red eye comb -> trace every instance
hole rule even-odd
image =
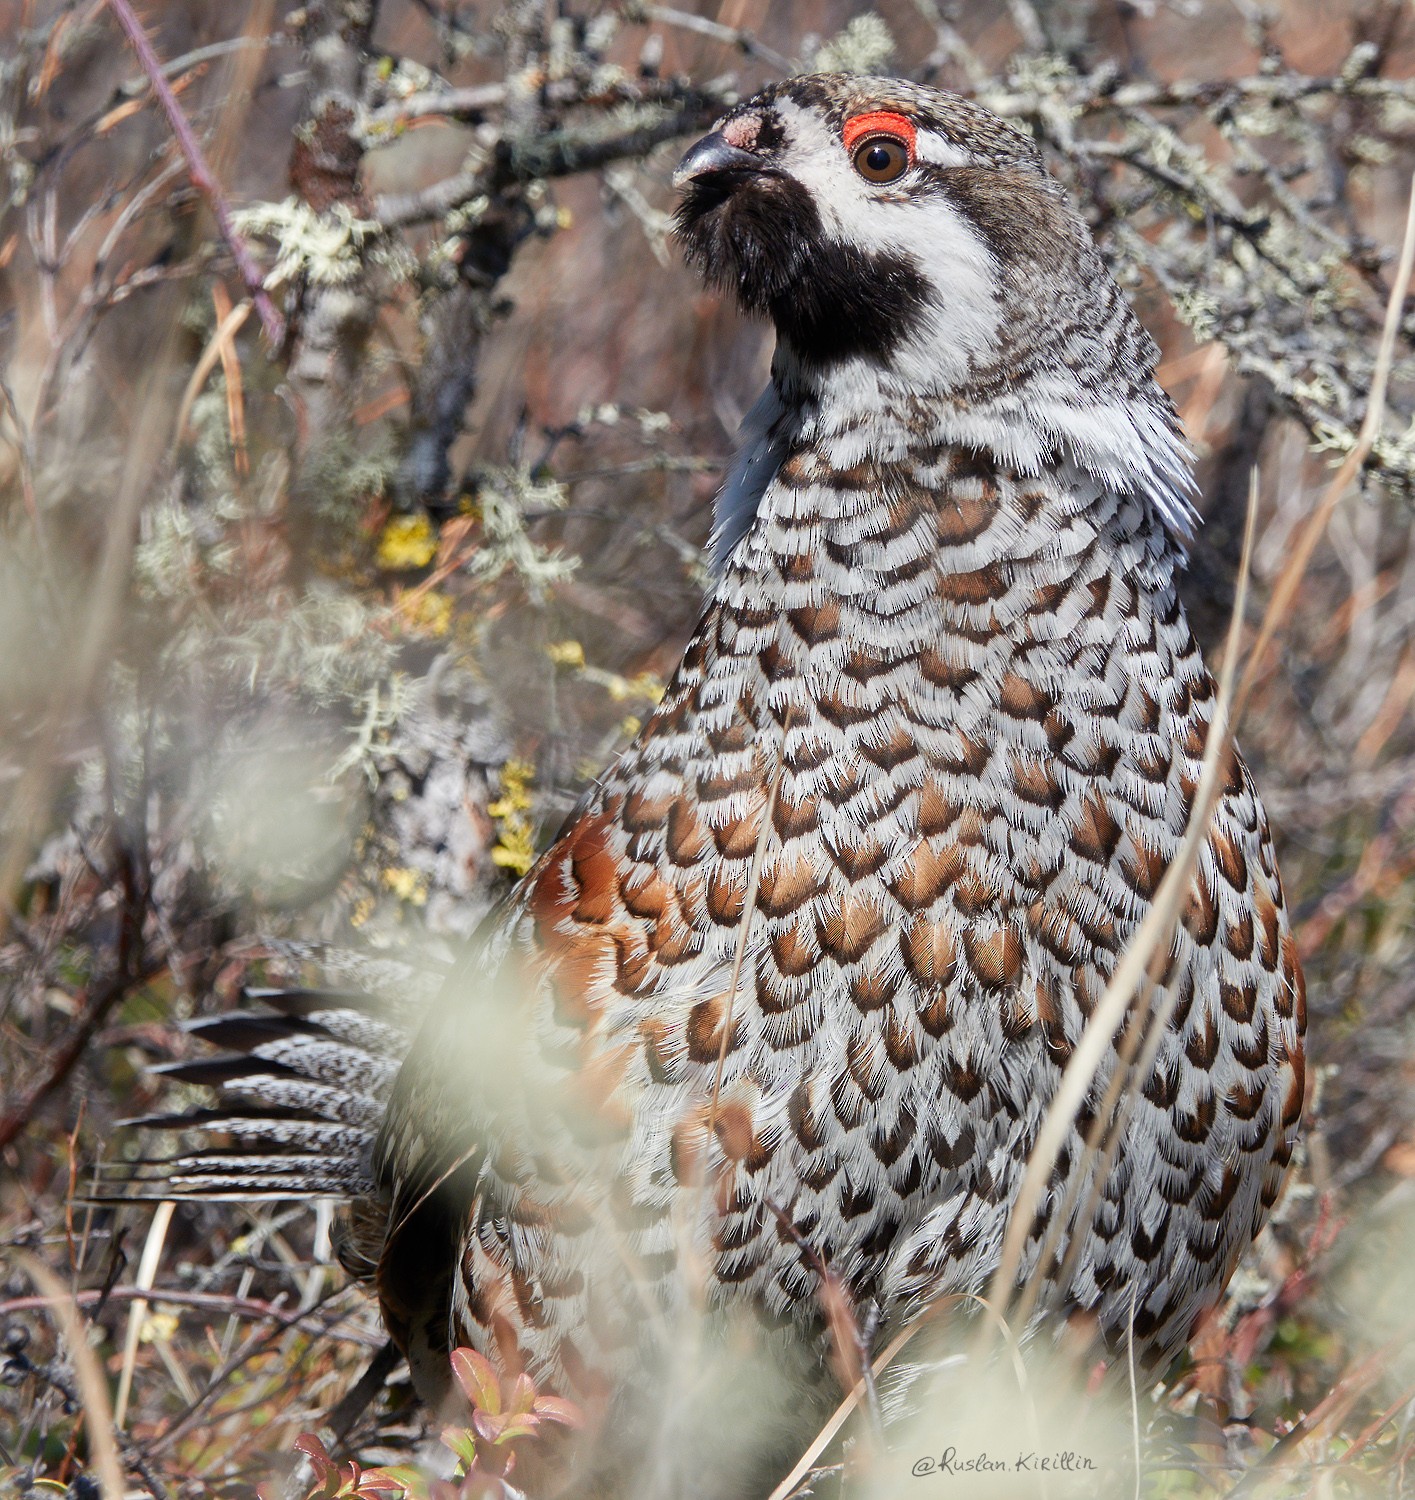
[[[851,150],[858,141],[871,135],[882,134],[893,136],[903,141],[907,148],[911,162],[915,154],[916,130],[912,122],[901,114],[884,111],[875,111],[853,117],[845,122],[842,131],[842,140],[847,151]]]

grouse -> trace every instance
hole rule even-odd
[[[902,1328],[941,1295],[987,1286],[1028,1157],[1068,1059],[1185,834],[1217,696],[1175,588],[1194,517],[1190,461],[1172,404],[1154,379],[1157,353],[1032,141],[973,102],[903,80],[820,74],[777,83],[734,108],[680,162],[677,231],[690,263],[777,329],[770,383],[751,409],[714,516],[711,593],[661,703],[495,914],[469,962],[411,1033],[356,996],[272,995],[266,1015],[206,1024],[233,1052],[181,1074],[222,1084],[229,1105],[204,1117],[234,1142],[167,1164],[161,1193],[346,1198],[353,1204],[346,1262],[369,1280],[424,1397],[443,1396],[450,1348],[467,1344],[571,1399],[609,1405],[652,1366],[648,1347],[684,1308],[749,1315],[811,1347],[827,1387],[825,1284],[874,1330]],[[1245,763],[1232,752],[1159,985],[1170,1013],[1124,1130],[1106,1154],[1083,1145],[1123,1059],[1114,1040],[1060,1158],[1019,1274],[1041,1276],[1038,1325],[1082,1311],[1113,1347],[1129,1338],[1153,1368],[1180,1351],[1272,1207],[1293,1148],[1303,1101],[1304,990],[1266,817]]]

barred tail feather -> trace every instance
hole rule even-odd
[[[215,1106],[124,1121],[125,1125],[200,1133],[204,1142],[219,1136],[220,1144],[201,1144],[169,1156],[144,1156],[103,1165],[94,1197],[104,1200],[192,1198],[265,1201],[323,1196],[353,1197],[372,1192],[371,1149],[398,1068],[411,1043],[418,1010],[362,994],[310,989],[250,989],[245,997],[267,1008],[190,1022],[185,1029],[222,1050],[214,1056],[164,1065],[154,1070],[172,1080],[215,1088],[220,1098]]]

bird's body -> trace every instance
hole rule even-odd
[[[1189,470],[1170,405],[1153,380],[1154,351],[1029,142],[972,104],[886,79],[793,79],[741,105],[684,162],[681,232],[695,261],[779,327],[772,385],[754,411],[719,513],[713,593],[661,704],[510,899],[480,953],[478,989],[511,995],[511,1041],[484,1042],[482,1009],[455,985],[421,1030],[380,1121],[357,1217],[359,1250],[426,1393],[436,1396],[448,1347],[467,1343],[573,1397],[609,1400],[641,1371],[655,1320],[698,1298],[817,1336],[825,1281],[843,1289],[860,1320],[897,1327],[942,1293],[986,1288],[1030,1149],[1085,1022],[1146,912],[1189,819],[1216,694],[1176,595]],[[1172,1356],[1219,1293],[1276,1195],[1302,1106],[1302,987],[1266,821],[1246,767],[1232,754],[1161,985],[1176,1003],[1110,1162],[1082,1146],[1119,1059],[1113,1046],[1063,1151],[1021,1269],[1030,1271],[1069,1187],[1072,1221],[1055,1237],[1040,1317],[1090,1312],[1113,1344],[1133,1334],[1153,1362]]]

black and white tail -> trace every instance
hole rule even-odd
[[[159,1114],[124,1122],[150,1129],[197,1131],[219,1143],[107,1164],[101,1168],[96,1196],[105,1200],[193,1198],[253,1201],[331,1196],[349,1198],[372,1192],[371,1152],[393,1081],[410,1043],[422,1008],[352,992],[293,988],[246,990],[246,998],[260,1008],[188,1023],[186,1030],[222,1050],[213,1056],[159,1066],[154,1071],[172,1080],[214,1088],[221,1097],[214,1107]]]

